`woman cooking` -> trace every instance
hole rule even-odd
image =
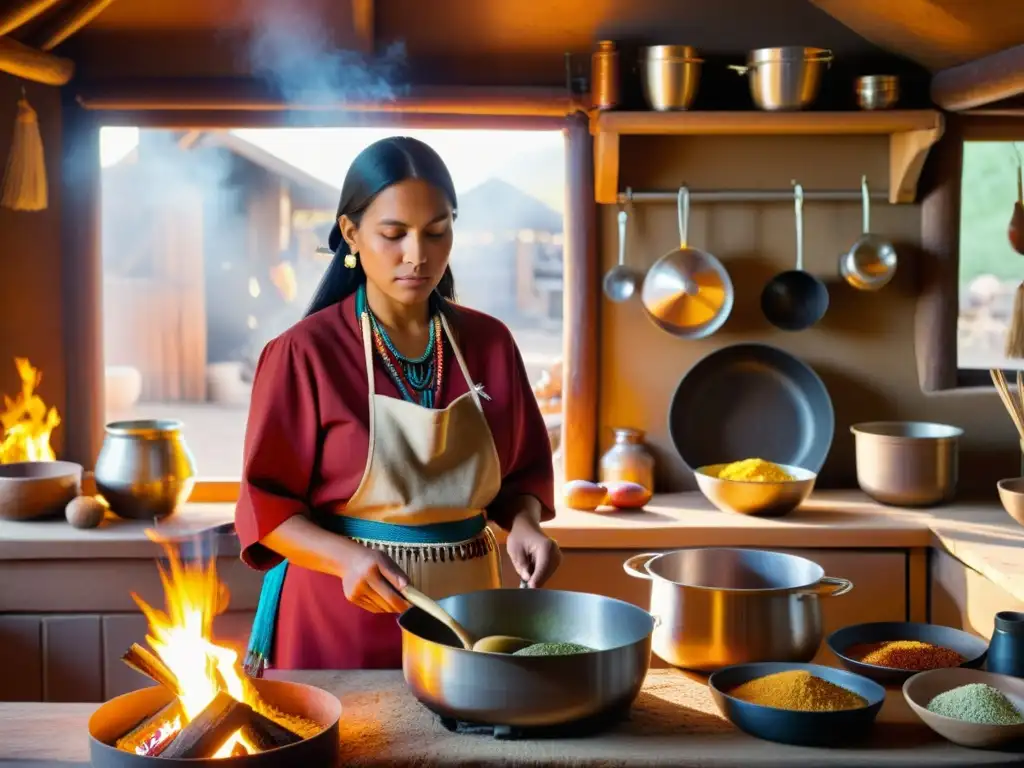
[[[541,586],[560,564],[560,551],[539,524],[553,516],[553,469],[546,429],[510,331],[494,318],[456,305],[449,261],[457,204],[453,181],[439,154],[419,140],[394,136],[372,144],[357,156],[347,174],[329,244],[334,253],[305,318],[265,346],[256,369],[245,440],[245,458],[235,524],[246,564],[266,572],[246,663],[249,674],[260,675],[264,667],[311,669],[401,668],[401,635],[394,614],[408,607],[400,592],[409,583],[434,598],[501,586],[499,552],[488,519],[508,531],[507,550],[519,577],[531,587]]]

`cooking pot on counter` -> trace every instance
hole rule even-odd
[[[415,606],[402,613],[398,621],[402,634],[403,675],[414,696],[429,709],[442,716],[482,724],[524,727],[559,725],[628,709],[639,693],[650,664],[651,634],[656,622],[649,613],[630,603],[594,594],[546,589],[493,589],[460,594],[436,601],[474,637],[496,634],[527,638],[539,642],[573,642],[592,648],[594,652],[557,656],[520,656],[465,650],[448,628]]]
[[[736,664],[758,662],[808,662],[816,655],[823,637],[820,598],[844,595],[853,589],[853,583],[845,579],[826,577],[820,565],[801,557],[769,551],[721,548],[692,548],[663,553],[645,553],[628,558],[623,566],[628,575],[652,581],[650,611],[658,621],[652,636],[653,653],[675,667],[708,672]]]

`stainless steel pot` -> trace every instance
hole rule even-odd
[[[746,66],[734,65],[728,67],[741,74],[748,75],[751,94],[755,103],[760,109],[770,111],[800,110],[810,105],[819,93],[823,71],[829,67],[834,58],[832,52],[828,49],[793,46],[759,49],[749,52]]]
[[[650,664],[651,634],[656,621],[645,611],[629,603],[593,594],[543,589],[504,589],[477,591],[445,598],[437,602],[471,633],[477,636],[496,634],[524,637],[535,640],[575,642],[597,650],[591,653],[552,657],[524,657],[464,650],[449,630],[418,608],[410,608],[399,617],[403,646],[403,671],[406,682],[418,700],[439,715],[473,722],[526,727],[567,723],[629,706],[639,693]]]
[[[820,597],[839,596],[853,590],[850,580],[826,577],[822,568],[810,560],[781,553],[746,549],[696,548],[657,554],[639,554],[626,560],[623,567],[629,575],[651,581],[651,613],[660,621],[653,634],[653,651],[662,659],[676,667],[708,672],[739,663],[777,661],[808,662],[816,655],[823,637]]]
[[[855,91],[859,108],[863,110],[880,110],[892,108],[898,102],[900,94],[898,77],[889,75],[873,75],[856,78]]]
[[[933,506],[950,500],[955,493],[958,476],[958,439],[964,432],[959,427],[937,423],[892,421],[861,423],[849,427],[855,438],[856,473],[859,487],[873,499],[883,504],[906,507],[922,507]]]
[[[150,519],[168,517],[189,497],[195,482],[194,460],[181,433],[181,423],[173,420],[139,420],[113,422],[106,425],[106,435],[97,460],[94,474],[97,488],[110,505],[112,511],[120,517],[131,519]]]
[[[661,45],[645,47],[641,50],[640,61],[643,92],[648,105],[655,111],[687,110],[692,104],[697,94],[703,60],[699,58],[695,47],[684,45]]]

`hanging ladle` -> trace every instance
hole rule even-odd
[[[762,312],[770,323],[785,331],[800,331],[812,326],[824,316],[829,304],[828,290],[822,282],[803,269],[803,219],[802,215],[804,195],[802,185],[793,181],[796,228],[796,268],[776,275],[763,289],[761,299]]]
[[[883,237],[870,233],[870,194],[866,175],[861,177],[863,234],[847,252],[840,257],[839,272],[849,285],[859,290],[870,291],[878,290],[888,284],[894,276],[897,265],[897,253],[892,243]]]
[[[624,208],[619,210],[617,217],[619,242],[618,249],[618,264],[606,274],[603,283],[604,292],[608,299],[614,302],[623,302],[629,300],[635,294],[638,281],[638,275],[623,263],[625,258],[628,214]],[[627,189],[627,200],[631,200],[632,196],[631,190]]]
[[[424,611],[447,627],[454,633],[465,649],[480,652],[510,654],[534,644],[534,641],[518,637],[503,635],[491,635],[474,640],[471,634],[434,600],[412,586],[407,586],[400,592],[408,602]]]
[[[1013,211],[1008,230],[1009,241],[1014,250],[1019,254],[1024,255],[1024,157],[1015,141],[1013,147],[1017,163],[1017,199],[1014,204]]]

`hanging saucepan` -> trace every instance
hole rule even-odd
[[[763,289],[761,299],[762,312],[770,323],[783,330],[792,331],[803,330],[815,324],[824,316],[829,304],[828,290],[822,282],[803,269],[803,225],[802,210],[804,194],[802,186],[794,181],[795,218],[796,222],[796,267],[775,276]]]
[[[728,272],[718,259],[704,251],[687,246],[690,192],[685,186],[680,188],[677,198],[677,211],[680,246],[661,257],[646,273],[641,290],[641,299],[648,316],[658,327],[675,336],[690,339],[704,338],[718,330],[728,318],[734,303],[734,289]]]

